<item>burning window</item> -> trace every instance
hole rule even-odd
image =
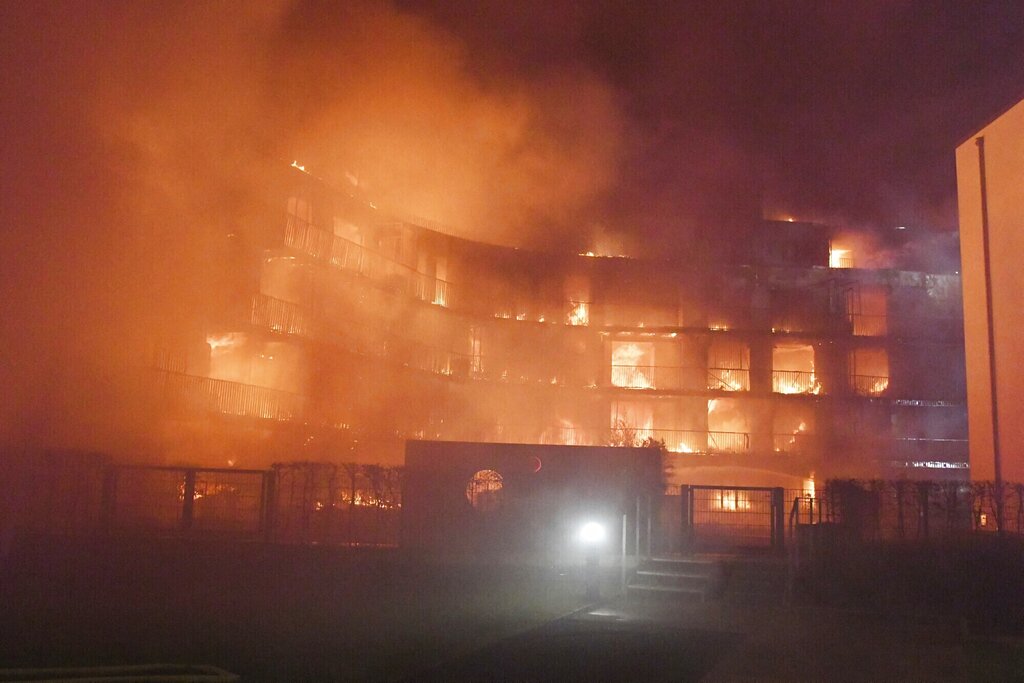
[[[795,404],[791,406],[785,405],[777,406],[773,419],[773,448],[774,452],[791,453],[807,452],[810,448],[814,430],[814,415],[804,404]]]
[[[803,393],[818,394],[821,389],[821,385],[815,374],[815,351],[813,345],[796,343],[778,343],[773,348],[773,392],[784,394],[799,394]]]
[[[250,365],[252,353],[248,348],[248,339],[246,333],[236,333],[211,334],[207,336],[206,342],[210,349],[209,378],[244,383],[250,383]]]
[[[836,243],[830,243],[829,268],[854,268],[854,262],[852,249]]]
[[[654,436],[653,425],[653,412],[652,405],[648,403],[629,401],[616,401],[611,404],[611,445],[633,446],[638,445],[645,439]]]
[[[856,348],[850,355],[850,366],[851,386],[856,394],[866,396],[881,396],[889,387],[889,375],[888,356],[885,348]]]
[[[887,332],[887,313],[888,297],[886,289],[882,287],[859,287],[847,291],[847,313],[852,325],[853,334],[857,336],[885,336]]]
[[[740,401],[736,399],[713,399],[708,401],[708,412],[707,416],[708,432],[708,448],[710,452],[746,452],[749,448],[749,423],[746,413],[742,410]]]
[[[717,511],[727,511],[731,512],[736,511],[751,510],[751,504],[749,492],[744,490],[726,489],[716,489],[711,492],[710,509]]]
[[[611,365],[611,385],[618,387],[644,389],[654,388],[653,366],[654,360],[654,344],[649,342],[612,342]]]
[[[566,324],[576,326],[585,326],[589,324],[589,302],[569,300]]]
[[[446,257],[441,256],[437,258],[435,266],[435,281],[434,294],[432,303],[440,306],[447,307],[449,298],[449,283],[447,280],[447,261]]]
[[[708,363],[707,388],[713,390],[736,391],[749,391],[749,346],[741,342],[730,340],[715,340],[709,348]]]
[[[481,347],[481,329],[475,326],[470,328],[470,337],[469,341],[470,353],[470,372],[474,375],[479,375],[483,373],[483,365]]]
[[[583,276],[570,276],[565,279],[564,292],[567,302],[565,320],[566,324],[576,326],[584,326],[589,325],[590,299],[590,287],[589,280]]]

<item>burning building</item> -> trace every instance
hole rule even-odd
[[[858,255],[833,245],[825,225],[765,220],[750,244],[705,249],[688,262],[529,251],[483,243],[384,215],[366,200],[331,188],[296,164],[283,166],[268,191],[267,210],[233,237],[230,258],[243,275],[231,291],[223,292],[225,314],[186,339],[158,344],[154,364],[165,401],[164,456],[172,460],[203,458],[207,464],[258,466],[287,459],[399,463],[407,439],[575,445],[664,445],[666,477],[676,482],[805,487],[814,477],[949,473],[967,470],[964,359],[958,275],[856,268]]]

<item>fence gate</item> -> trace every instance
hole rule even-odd
[[[685,553],[703,550],[738,551],[763,551],[782,552],[784,545],[784,490],[780,488],[759,487],[699,486],[681,486],[682,523],[681,547]]]

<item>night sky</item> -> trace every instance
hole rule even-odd
[[[876,2],[526,3],[496,3],[448,2],[404,4],[452,31],[481,62],[474,67],[486,78],[491,69],[508,70],[528,78],[557,64],[580,65],[613,88],[631,132],[612,196],[604,198],[604,209],[641,234],[671,235],[678,224],[730,222],[763,202],[766,216],[791,216],[873,228],[909,224],[940,231],[956,228],[953,146],[1024,94],[1024,2]]]

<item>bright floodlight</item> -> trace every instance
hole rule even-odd
[[[604,542],[607,534],[604,525],[592,521],[586,523],[580,528],[579,535],[579,540],[584,544],[593,546]]]

